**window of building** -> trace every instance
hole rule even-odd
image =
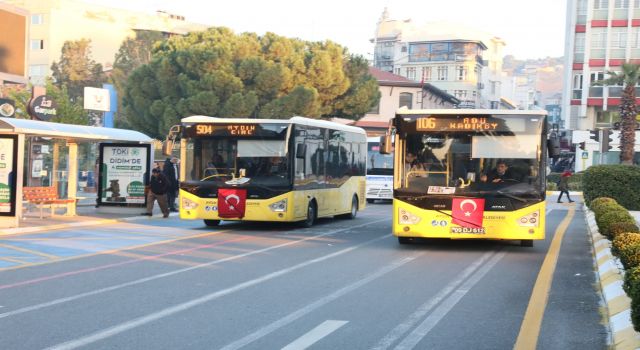
[[[424,81],[428,81],[432,79],[431,74],[431,67],[422,67],[422,80]]]
[[[576,53],[583,53],[585,48],[585,33],[576,33],[575,36],[575,40],[574,44],[575,46],[574,48]]]
[[[497,81],[492,81],[490,82],[491,86],[491,94],[494,95],[495,95],[497,91],[497,87],[498,83]]]
[[[380,106],[380,101],[379,101],[370,109],[372,110],[369,110],[368,114],[379,114]]]
[[[604,79],[604,72],[592,72],[590,75],[590,79],[591,85],[589,88],[589,97],[603,97],[603,86],[601,85],[592,85],[596,82]]]
[[[611,44],[612,48],[624,48],[626,47],[627,37],[627,28],[612,28],[611,31]]]
[[[448,67],[446,66],[438,66],[437,68],[438,80],[443,81],[448,80]]]
[[[467,68],[464,66],[457,66],[456,69],[457,74],[456,75],[457,80],[462,81],[466,81],[467,79]]]
[[[629,7],[629,0],[615,0],[614,4],[614,8],[623,9],[625,9]]]
[[[44,48],[44,40],[40,39],[31,39],[30,44],[31,51],[32,50],[43,50]]]
[[[573,79],[573,84],[572,99],[581,99],[582,97],[583,79],[583,75],[581,74],[574,74]]]
[[[593,28],[593,30],[591,38],[591,47],[594,48],[606,48],[606,29],[602,28]]]
[[[398,75],[400,75],[401,71],[401,69],[400,68],[396,68],[395,70],[395,74]]]
[[[631,30],[631,39],[630,44],[631,48],[636,48],[640,47],[640,27],[632,27]]]
[[[30,65],[29,68],[29,76],[46,76],[47,74],[47,65]]]
[[[35,14],[31,15],[31,24],[34,25],[40,25],[44,23],[44,15],[42,14]]]
[[[640,0],[634,0],[634,8],[640,8]]]
[[[414,67],[408,67],[406,70],[406,77],[411,80],[416,80],[416,68]]]
[[[400,93],[399,100],[399,107],[405,107],[405,106],[410,109],[412,108],[412,103],[413,95],[412,93],[402,92],[404,93]]]
[[[462,100],[466,100],[468,96],[468,91],[466,90],[454,90],[453,93],[454,97],[455,97]]]
[[[577,5],[577,15],[580,16],[586,16],[587,12],[587,0],[578,0]],[[640,1],[640,0],[636,0],[636,1]]]
[[[608,9],[609,0],[594,0],[594,9]]]

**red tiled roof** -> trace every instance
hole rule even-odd
[[[411,83],[415,83],[415,82],[405,77],[381,70],[377,68],[373,67],[369,67],[369,73],[380,82],[382,81],[387,82]]]

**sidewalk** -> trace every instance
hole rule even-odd
[[[139,214],[145,211],[143,207],[131,214],[105,213],[100,213],[96,212],[95,203],[95,199],[79,204],[76,209],[77,216],[64,216],[65,209],[60,208],[56,210],[56,215],[52,217],[48,209],[44,211],[44,216],[41,220],[39,210],[34,210],[25,214],[24,218],[20,220],[19,228],[12,228],[0,229],[0,236],[50,231],[51,230],[85,226],[91,226],[124,221],[134,221],[149,218]],[[161,212],[158,206],[154,205],[154,216],[162,216]],[[178,213],[170,213],[170,216],[178,216]]]

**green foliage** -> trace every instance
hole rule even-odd
[[[640,234],[638,233],[628,232],[630,233],[622,233],[615,237],[612,242],[612,247],[611,251],[614,255],[619,256],[620,252],[628,247],[628,246],[640,243]]]
[[[623,288],[627,295],[633,299],[640,297],[640,294],[637,292],[640,292],[640,267],[636,267],[625,271],[624,278]]]
[[[636,267],[640,264],[640,242],[634,242],[621,247],[617,250],[620,260],[623,266],[626,270]]]
[[[615,199],[608,197],[598,197],[593,200],[589,203],[589,207],[594,213],[598,213],[598,212],[600,208],[603,204],[608,204],[612,203],[617,204],[617,202]]]
[[[588,204],[597,197],[610,197],[629,210],[640,210],[640,167],[636,166],[620,165],[599,165],[590,167],[584,172],[583,183],[583,192],[586,203]]]
[[[283,119],[298,115],[315,118],[338,116],[356,119],[365,114],[379,99],[377,83],[373,77],[369,75],[366,60],[358,56],[350,56],[344,48],[332,42],[309,42],[281,37],[269,32],[262,37],[252,33],[236,34],[226,28],[210,28],[209,30],[172,38],[155,44],[151,60],[131,72],[122,96],[124,109],[129,124],[134,128],[155,137],[162,137],[172,125],[179,123],[180,118],[192,115],[206,115],[216,117],[254,117]]]
[[[625,222],[615,222],[610,226],[609,230],[609,234],[612,239],[614,239],[619,235],[625,233],[639,233],[640,231],[640,230],[636,224],[637,223]]]
[[[6,96],[11,99],[14,100],[16,109],[15,112],[15,118],[20,119],[30,119],[30,116],[28,114],[28,103],[31,97],[30,87],[10,86],[0,86],[2,90],[2,95]]]
[[[606,236],[611,236],[611,225],[614,223],[626,222],[629,223],[635,223],[635,219],[624,209],[622,210],[617,210],[604,212],[604,213],[596,218],[600,233]]]
[[[66,41],[63,45],[59,61],[52,64],[51,68],[55,86],[59,88],[66,87],[68,96],[74,101],[81,101],[84,93],[84,87],[101,87],[106,80],[106,76],[102,71],[102,66],[94,61],[91,57],[91,40],[87,39],[82,39],[75,41]]]
[[[602,218],[603,214],[610,212],[626,212],[625,208],[616,203],[602,203],[597,206],[597,211],[594,211],[596,223],[600,226],[600,221]]]

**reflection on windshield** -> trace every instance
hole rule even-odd
[[[258,139],[252,140],[218,138],[216,139],[196,139],[193,146],[196,152],[189,152],[200,157],[188,157],[193,160],[193,164],[187,164],[187,176],[188,180],[219,182],[223,183],[238,178],[245,178],[252,184],[266,186],[287,186],[290,182],[290,169],[285,152],[285,140],[262,140]]]
[[[471,195],[479,193],[518,194],[519,197],[540,196],[543,182],[539,175],[540,135],[486,135],[479,133],[430,133],[407,135],[405,146],[404,167],[402,174],[401,189],[414,195],[437,194],[466,194]]]

